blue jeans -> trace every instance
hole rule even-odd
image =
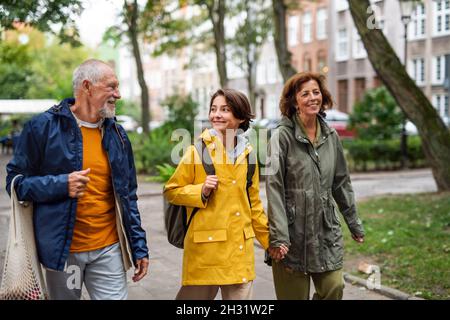
[[[110,246],[100,249],[92,251],[77,253],[70,253],[65,270],[61,272],[46,270],[46,280],[49,293],[51,300],[79,300],[81,296],[82,286],[84,284],[92,300],[123,300],[127,299],[127,286],[126,273],[123,266],[122,256],[119,242]]]

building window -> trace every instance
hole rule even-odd
[[[321,51],[318,52],[317,59],[318,62],[317,67],[317,72],[326,74],[328,71],[327,62],[327,58],[325,52],[321,50]]]
[[[355,80],[354,86],[355,88],[355,102],[357,102],[361,101],[363,97],[366,90],[366,79],[364,78],[358,78],[356,79]]]
[[[311,13],[309,12],[303,14],[303,43],[308,43],[312,41],[312,20]]]
[[[424,58],[419,58],[417,59],[413,59],[409,64],[409,73],[411,77],[415,80],[417,85],[424,85],[425,81],[425,62]]]
[[[348,113],[348,81],[346,80],[339,80],[338,83],[338,110]]]
[[[409,30],[409,35],[411,39],[419,38],[423,38],[425,35],[426,29],[426,17],[425,6],[422,2],[422,4],[417,5],[411,16],[412,20],[412,25],[410,29]]]
[[[439,0],[433,1],[434,7],[433,13],[434,21],[434,35],[438,36],[441,35],[446,35],[450,34],[450,0]]]
[[[296,46],[298,43],[298,31],[299,17],[297,16],[290,16],[288,20],[288,40],[289,46]]]
[[[272,84],[277,82],[277,71],[276,60],[273,58],[272,57],[269,61],[267,71],[267,82],[268,84]]]
[[[322,40],[327,38],[327,21],[328,17],[327,14],[327,10],[326,8],[322,8],[317,10],[317,17],[316,36],[318,40]]]
[[[353,37],[353,57],[356,59],[360,59],[365,58],[367,57],[367,53],[365,49],[359,33],[356,28],[354,28]]]
[[[348,9],[348,4],[347,0],[337,0],[336,3],[336,9],[339,13],[339,11],[343,11]]]
[[[437,85],[442,85],[444,81],[445,75],[445,56],[443,55],[439,56],[433,57],[432,64],[432,84]]]
[[[432,102],[439,115],[443,118],[446,117],[450,117],[449,108],[450,110],[449,103],[449,99],[448,95],[438,94],[432,96]]]
[[[312,71],[312,61],[310,56],[307,52],[304,56],[303,72],[304,71]]]
[[[348,59],[349,57],[349,42],[348,38],[347,29],[346,28],[342,28],[338,30],[337,45],[337,55],[336,60],[339,61],[343,61]]]

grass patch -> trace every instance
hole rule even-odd
[[[366,231],[366,237],[364,245],[359,245],[353,241],[347,228],[343,228],[346,247],[345,260],[365,259],[373,262],[380,266],[382,284],[427,299],[450,299],[450,193],[428,193],[422,194],[380,197],[359,203],[358,209]],[[356,274],[357,270],[349,271]]]

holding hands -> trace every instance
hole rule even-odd
[[[269,247],[268,251],[270,256],[273,260],[278,261],[284,259],[289,250],[289,248],[284,244],[283,244],[278,247]]]

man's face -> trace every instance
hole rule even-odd
[[[101,80],[94,84],[92,84],[92,92],[90,96],[90,101],[92,105],[98,108],[99,112],[99,116],[102,118],[113,118],[115,115],[115,102],[121,98],[120,93],[118,88],[119,84],[118,80],[113,70],[108,68],[106,69],[104,77]]]

